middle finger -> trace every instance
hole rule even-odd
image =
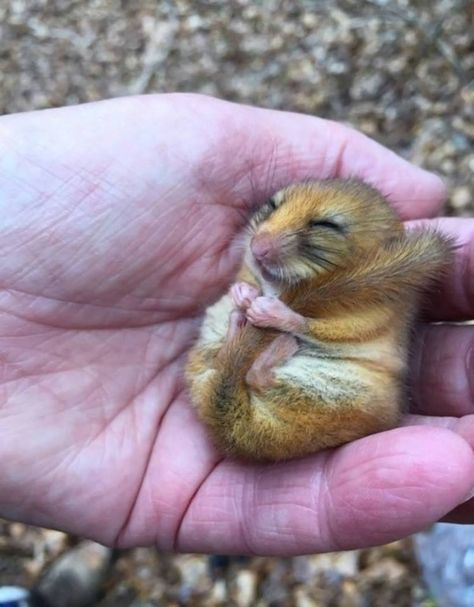
[[[451,416],[461,416],[474,412],[474,325],[427,325],[420,326],[415,343],[413,356],[410,365],[410,376],[414,411],[426,415]]]

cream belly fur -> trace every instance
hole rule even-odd
[[[233,308],[233,303],[230,296],[226,294],[206,311],[205,319],[201,329],[199,338],[197,342],[198,346],[208,346],[217,345],[223,342],[227,333],[229,322],[229,318]]]

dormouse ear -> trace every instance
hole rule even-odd
[[[273,210],[275,210],[277,207],[277,205],[274,198],[272,197],[271,197],[266,201],[266,205],[267,205]]]
[[[251,219],[250,224],[251,228],[255,228],[258,224],[266,220],[278,207],[284,201],[285,195],[285,190],[280,190],[273,195],[265,201],[263,205],[258,208],[254,213]]]
[[[268,199],[267,204],[268,204],[274,209],[278,208],[282,203],[283,202],[286,195],[286,190],[284,189],[280,190],[275,193]]]

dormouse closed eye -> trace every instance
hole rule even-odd
[[[344,230],[342,226],[334,221],[327,219],[317,219],[309,221],[308,225],[313,228],[320,228],[333,230],[339,232],[343,232]]]

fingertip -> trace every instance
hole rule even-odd
[[[403,475],[407,478],[419,480],[426,490],[432,488],[441,492],[445,497],[447,501],[445,512],[451,507],[451,501],[455,503],[466,494],[474,484],[474,454],[470,445],[463,436],[449,429],[441,427],[416,426],[408,428],[399,428],[377,435],[387,447],[387,456],[395,456],[399,453],[400,460],[404,465]],[[436,499],[437,504],[440,505],[440,500]],[[430,494],[426,491],[427,500]]]
[[[410,454],[416,467],[423,466],[427,479],[431,477],[439,479],[441,473],[445,475],[445,486],[449,485],[456,486],[463,484],[472,485],[468,478],[474,479],[474,455],[470,444],[460,435],[450,429],[439,427],[418,426],[409,428],[398,428],[385,434],[390,439],[391,434],[395,440],[396,448],[403,447],[407,454]],[[464,495],[466,491],[462,490],[460,494]],[[466,476],[466,470],[471,473]]]
[[[414,220],[419,219],[436,217],[440,215],[445,205],[447,198],[447,189],[441,178],[435,174],[412,164],[394,154],[391,169],[387,165],[387,170],[381,182],[380,189],[398,212],[401,218]]]
[[[425,215],[419,215],[422,217],[435,217],[439,216],[445,207],[448,196],[448,189],[443,179],[438,175],[423,169],[418,169],[422,172],[424,183],[425,181],[424,188],[428,193],[431,198],[431,203],[428,208]]]
[[[445,204],[448,197],[448,189],[447,185],[445,181],[441,176],[436,173],[422,169],[424,174],[427,181],[427,187],[431,190],[433,198],[438,201],[441,206]]]
[[[322,177],[358,178],[363,180],[382,192],[403,219],[414,219],[438,216],[447,198],[447,189],[439,176],[417,166],[353,128],[340,123],[312,117],[300,117],[286,113],[285,122],[291,129],[280,128],[280,135],[295,153],[297,147],[299,152],[293,154],[293,158],[297,158],[300,170],[304,167],[307,175],[315,170]],[[299,121],[304,128],[296,140],[297,126]]]

